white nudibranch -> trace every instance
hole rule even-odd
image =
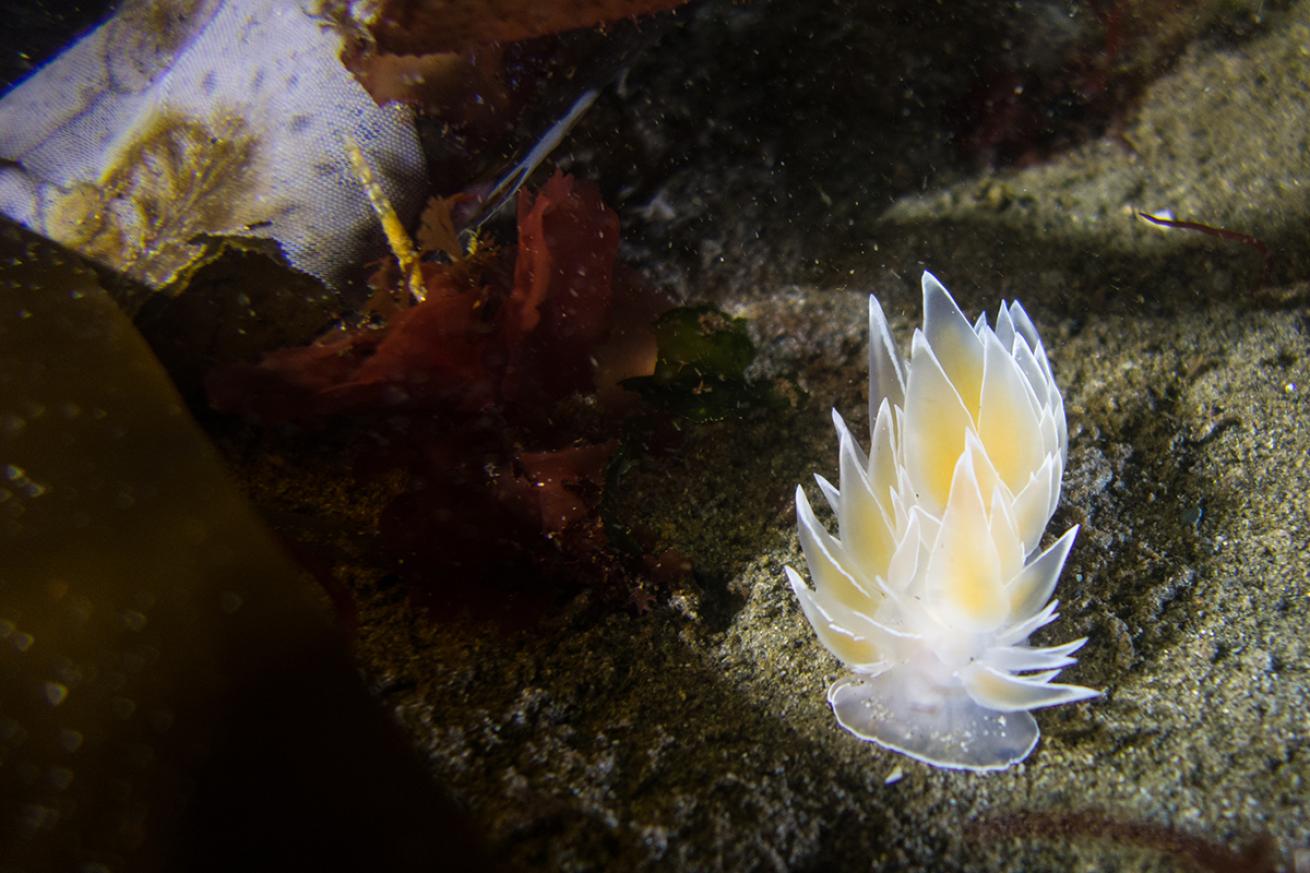
[[[818,522],[802,487],[796,490],[799,537],[815,588],[788,566],[787,575],[804,613],[824,646],[856,674],[834,682],[827,695],[840,725],[857,736],[939,767],[999,770],[1026,758],[1040,734],[1031,709],[1087,699],[1099,691],[1051,681],[1086,639],[1046,648],[1028,646],[1029,635],[1058,617],[1051,595],[1078,529],[1075,525],[1045,550],[1037,548],[1057,504],[1068,442],[1063,402],[1036,329],[1019,303],[1002,304],[993,329],[982,315],[972,326],[936,277],[923,274],[924,327],[914,333],[908,362],[897,356],[881,305],[870,296],[869,410],[872,438],[867,458],[835,409],[833,415],[840,443],[838,486],[816,475],[819,488],[836,516],[839,536],[833,536]]]

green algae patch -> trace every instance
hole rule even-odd
[[[668,414],[687,421],[702,423],[741,417],[774,401],[769,391],[746,380],[746,369],[755,358],[755,349],[746,331],[744,319],[732,318],[712,307],[701,306],[674,309],[660,317],[654,326],[658,355],[654,372],[649,376],[627,379],[622,383]]]

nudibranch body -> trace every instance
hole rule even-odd
[[[1078,528],[1071,528],[1044,551],[1037,548],[1057,504],[1068,442],[1063,403],[1036,329],[1019,303],[1002,304],[993,329],[983,315],[972,325],[933,275],[923,274],[924,327],[914,333],[908,362],[898,357],[880,304],[870,296],[870,451],[866,457],[836,410],[833,417],[840,440],[838,485],[816,475],[817,485],[838,519],[838,537],[820,525],[802,488],[796,491],[799,536],[815,587],[787,567],[789,581],[822,644],[855,673],[834,683],[827,695],[840,724],[855,735],[936,766],[977,770],[1002,769],[1027,757],[1040,734],[1030,709],[1087,699],[1099,691],[1051,681],[1086,639],[1046,648],[1028,646],[1029,635],[1058,617],[1051,595]]]

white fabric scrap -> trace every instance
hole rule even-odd
[[[336,26],[297,0],[148,0],[125,8],[0,99],[0,193],[0,213],[54,239],[71,244],[50,210],[75,184],[103,186],[105,173],[161,115],[186,117],[217,131],[230,130],[234,119],[254,145],[238,198],[230,206],[224,226],[197,228],[207,234],[267,237],[278,241],[293,266],[336,286],[345,270],[363,261],[367,239],[376,237],[376,220],[342,146],[344,134],[355,138],[403,220],[414,215],[426,186],[422,153],[410,111],[397,105],[379,107],[339,60],[344,37]],[[124,263],[109,264],[157,286],[167,279],[140,267],[151,252],[138,252]],[[140,208],[116,202],[109,209],[124,222],[140,221]]]

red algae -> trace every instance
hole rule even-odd
[[[670,10],[682,5],[686,0],[491,0],[384,0],[372,29],[372,35],[381,51],[407,55],[458,50],[471,46],[513,42]]]
[[[603,203],[595,187],[557,173],[535,198],[521,191],[519,202],[520,239],[511,286],[492,269],[469,281],[461,265],[423,264],[426,300],[395,312],[382,327],[368,325],[334,332],[310,346],[273,351],[256,364],[222,368],[207,383],[213,408],[273,423],[334,415],[405,411],[481,412],[512,401],[528,387],[548,401],[594,386],[590,354],[610,334],[613,318],[613,272],[619,240],[618,216]]]
[[[1071,841],[1097,839],[1167,855],[1188,869],[1208,873],[1281,873],[1274,844],[1267,835],[1256,836],[1240,852],[1203,836],[1165,824],[1117,817],[1098,810],[1084,810],[1073,812],[1049,811],[1019,811],[997,815],[969,825],[969,832],[976,838],[1007,837]]]
[[[400,469],[407,484],[376,519],[379,541],[403,577],[442,601],[464,589],[515,591],[547,581],[558,591],[581,584],[609,585],[623,599],[645,565],[638,555],[621,559],[611,551],[599,513],[609,464],[619,447],[625,419],[640,408],[640,399],[619,384],[655,372],[653,319],[669,303],[629,278],[615,282],[620,222],[593,185],[557,172],[538,193],[519,192],[517,246],[500,249],[484,243],[473,256],[421,264],[425,299],[401,304],[395,264],[385,264],[375,273],[373,310],[386,321],[337,329],[310,346],[273,351],[257,363],[220,368],[207,380],[212,407],[268,425],[296,424],[320,431],[347,417],[366,432],[357,442],[356,475],[369,479]]]
[[[608,335],[612,319],[613,273],[619,245],[619,217],[602,202],[596,186],[580,184],[557,171],[533,201],[522,195],[518,200],[519,250],[504,329],[506,347],[511,355],[505,390],[515,394],[532,374],[539,390],[553,396],[594,386],[590,352]]]

